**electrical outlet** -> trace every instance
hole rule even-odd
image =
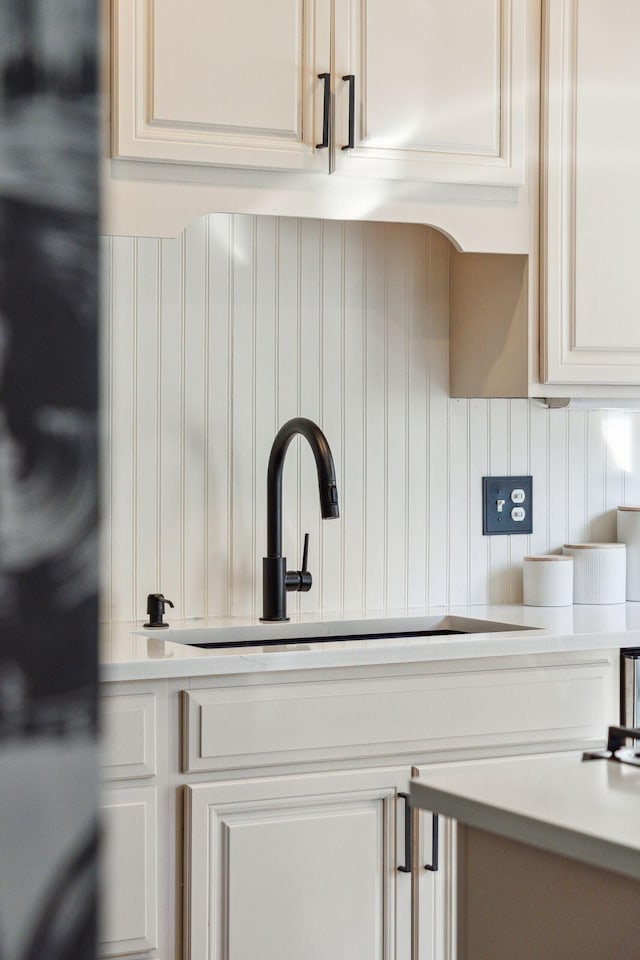
[[[532,534],[532,476],[520,476],[518,477],[483,477],[483,535]]]

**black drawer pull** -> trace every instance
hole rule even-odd
[[[349,82],[349,104],[348,127],[348,143],[340,148],[344,150],[354,149],[355,145],[354,125],[355,121],[355,74],[343,75],[343,81]]]
[[[318,79],[323,80],[324,84],[323,115],[323,135],[322,142],[316,145],[316,149],[321,149],[328,148],[329,144],[330,101],[330,73],[327,72],[318,74]]]
[[[436,872],[438,871],[439,862],[438,855],[439,833],[439,816],[435,813],[432,817],[432,860],[431,864],[426,864],[425,869],[429,871]]]
[[[398,872],[412,873],[412,813],[409,801],[409,794],[398,791],[398,797],[403,799],[405,804],[404,817],[404,865],[398,865]]]

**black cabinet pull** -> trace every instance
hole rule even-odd
[[[355,117],[355,74],[343,75],[343,81],[349,82],[349,105],[348,128],[348,141],[347,145],[342,146],[342,150],[354,149],[355,143],[354,129]]]
[[[322,142],[316,145],[316,149],[323,149],[329,147],[329,133],[330,111],[330,73],[327,72],[318,74],[318,79],[323,80],[324,84],[323,115],[323,137]]]
[[[439,831],[439,818],[437,814],[433,814],[432,817],[432,860],[431,864],[426,864],[425,869],[429,871],[436,872],[438,871],[439,862],[438,857]]]
[[[403,799],[405,803],[404,819],[404,865],[398,865],[398,872],[412,873],[412,813],[409,801],[409,794],[402,792],[398,792],[398,797]]]

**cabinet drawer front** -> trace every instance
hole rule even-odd
[[[536,743],[555,743],[566,740],[601,738],[608,722],[612,665],[606,658],[592,661],[549,666],[462,669],[445,673],[424,673],[412,677],[309,682],[187,691],[183,696],[183,770],[187,772],[257,767],[275,764],[389,756],[415,755],[423,751]]]
[[[103,729],[102,752],[103,777],[110,780],[131,779],[154,776],[156,772],[156,706],[155,693],[134,695],[121,695],[102,697],[101,704]]]

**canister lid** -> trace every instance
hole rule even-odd
[[[625,505],[619,506],[617,508],[618,511],[627,512],[640,512],[640,506],[630,506]]]
[[[623,543],[617,543],[613,542],[609,543],[592,543],[570,544],[564,544],[563,549],[575,550],[588,549],[594,550],[605,549],[626,549],[626,545]]]
[[[564,555],[541,555],[537,556],[525,556],[523,561],[534,562],[561,561],[573,561],[573,557]]]

